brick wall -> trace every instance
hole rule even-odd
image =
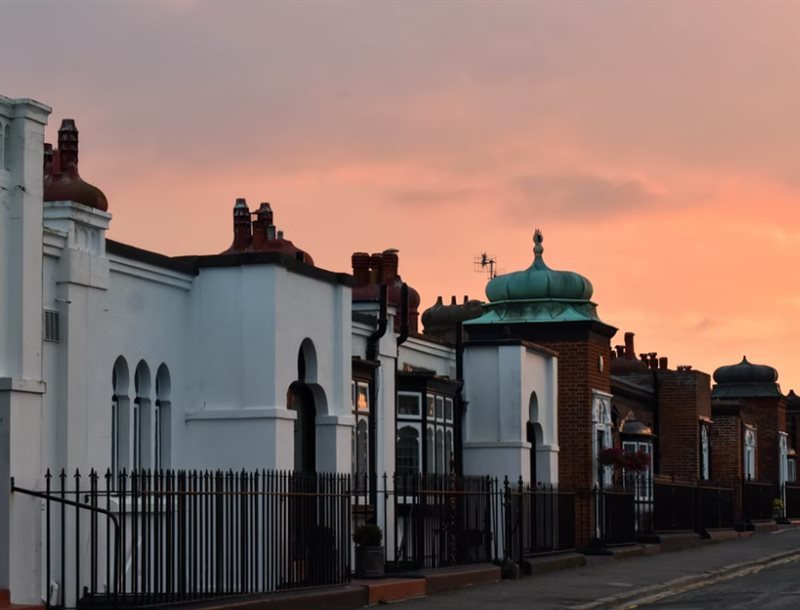
[[[539,342],[558,353],[558,412],[559,480],[562,485],[576,489],[588,489],[593,485],[594,466],[592,454],[592,389],[610,393],[610,380],[609,365],[611,349],[609,339],[592,334],[587,341],[561,342]],[[589,495],[579,495],[576,499],[576,541],[579,546],[587,544],[594,532],[594,505]],[[599,371],[599,359],[602,355],[604,363],[604,371]]]
[[[787,431],[785,399],[763,398],[761,399],[749,399],[747,402],[754,417],[757,430],[757,471],[759,481],[779,483],[779,438],[778,433]]]
[[[711,418],[710,379],[708,374],[696,370],[680,371],[663,370],[658,372],[659,422],[659,474],[675,477],[681,479],[694,479],[700,477],[700,456],[699,423],[701,417]]]
[[[713,418],[714,423],[711,429],[711,467],[713,480],[734,489],[734,518],[740,521],[742,517],[741,488],[741,482],[743,478],[743,449],[742,442],[743,436],[742,421],[737,413],[734,414],[715,414]]]
[[[594,466],[592,458],[592,389],[610,393],[610,379],[608,365],[610,354],[609,339],[592,335],[587,341],[541,343],[545,346],[558,352],[558,397],[559,479],[562,484],[577,488],[590,488],[593,482]],[[599,356],[604,357],[604,371],[599,370]]]

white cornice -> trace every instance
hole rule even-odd
[[[111,272],[161,284],[187,291],[191,290],[193,284],[194,276],[183,274],[144,263],[114,255],[109,255],[110,267]]]

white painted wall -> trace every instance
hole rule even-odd
[[[464,430],[464,470],[466,474],[482,474],[531,481],[530,464],[531,443],[527,441],[527,423],[531,413],[530,405],[532,393],[536,392],[538,407],[533,415],[541,428],[542,437],[537,449],[537,467],[536,480],[545,483],[557,483],[557,415],[556,398],[557,384],[555,358],[520,344],[516,345],[467,345],[464,356],[465,398],[468,402]]]
[[[18,493],[10,494],[10,477],[20,487],[34,490],[41,489],[42,397],[46,387],[43,381],[42,346],[42,171],[44,128],[51,109],[29,99],[14,100],[0,96],[0,587],[11,587],[11,602],[16,603],[38,603],[41,566],[39,559],[41,531],[39,499]]]

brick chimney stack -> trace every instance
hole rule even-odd
[[[66,171],[72,173],[77,173],[78,163],[78,131],[74,119],[63,119],[58,132],[58,153],[60,157],[60,165],[61,171]]]
[[[235,251],[244,251],[250,246],[252,239],[250,212],[249,208],[244,198],[238,198],[234,206],[233,211],[234,241],[231,249]]]

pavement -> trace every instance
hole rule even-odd
[[[589,557],[585,566],[477,587],[446,592],[426,597],[393,603],[397,610],[462,610],[466,608],[541,609],[597,610],[611,608],[633,608],[689,590],[746,575],[775,565],[800,559],[800,527],[789,527],[776,531],[724,542],[706,543],[696,548],[617,560],[601,557]],[[790,563],[796,571],[798,564]]]

